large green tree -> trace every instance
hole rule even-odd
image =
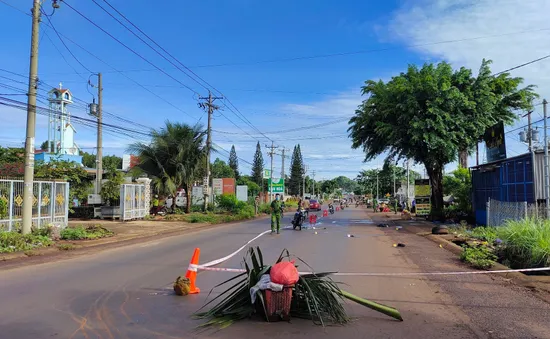
[[[230,151],[229,160],[229,166],[232,170],[233,168],[235,178],[237,178],[237,180],[240,176],[238,166],[238,159],[234,145],[232,145],[232,147]]]
[[[303,190],[303,184],[305,172],[301,150],[299,144],[294,147],[293,153],[291,158],[290,173],[290,177],[288,185],[289,193],[292,195],[301,195]]]
[[[471,175],[469,170],[465,168],[459,168],[449,174],[444,176],[443,181],[443,186],[444,194],[447,195],[453,196],[458,205],[458,208],[463,212],[470,214],[472,213],[472,203],[471,198],[472,188]]]
[[[261,187],[262,186],[263,176],[264,162],[261,147],[259,141],[256,146],[256,151],[254,157],[251,176],[253,181]]]
[[[533,99],[537,97],[533,90],[533,86],[519,88],[524,79],[510,77],[508,73],[492,75],[489,67],[490,61],[483,60],[477,77],[472,75],[472,71],[464,68],[454,71],[449,63],[426,64],[421,68],[410,64],[406,72],[394,77],[389,82],[368,80],[362,88],[362,94],[368,97],[358,108],[350,122],[349,132],[353,142],[352,148],[363,148],[368,161],[385,152],[391,159],[408,158],[424,165],[432,184],[432,217],[441,218],[443,214],[443,171],[445,164],[455,161],[459,150],[472,148],[487,128],[500,121],[508,123],[516,119],[515,110],[531,108]]]
[[[130,152],[139,156],[140,161],[137,166],[152,179],[157,191],[163,194],[175,194],[176,190],[181,187],[185,189],[187,196],[187,212],[191,211],[191,192],[193,183],[196,179],[206,155],[205,138],[206,133],[200,125],[190,126],[186,124],[174,123],[167,121],[165,127],[158,130],[152,130],[152,141],[148,144],[140,142],[132,144],[129,148]]]
[[[72,199],[77,199],[80,201],[85,201],[90,193],[92,193],[92,179],[84,169],[80,165],[73,162],[55,160],[51,160],[47,163],[41,162],[37,162],[34,171],[34,177],[38,180],[64,180],[69,183],[70,197]]]
[[[226,163],[222,160],[218,158],[217,157],[211,167],[212,178],[235,178],[235,173],[233,169]]]

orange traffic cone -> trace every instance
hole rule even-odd
[[[196,294],[200,293],[200,289],[196,286],[197,267],[191,267],[191,265],[199,265],[200,248],[195,248],[192,258],[190,262],[190,266],[187,271],[185,277],[189,279],[190,281],[190,289],[189,294]]]

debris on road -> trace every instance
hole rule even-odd
[[[226,286],[227,289],[205,304],[193,317],[207,321],[198,327],[217,327],[221,329],[229,326],[239,320],[249,319],[255,313],[261,314],[266,321],[273,321],[288,320],[292,317],[311,319],[315,324],[325,326],[329,324],[344,324],[349,323],[351,319],[347,314],[343,304],[344,298],[387,315],[403,322],[400,312],[393,308],[364,299],[340,289],[339,285],[329,277],[334,272],[314,273],[301,273],[296,272],[300,276],[295,284],[285,285],[281,291],[273,291],[265,284],[258,284],[262,276],[270,275],[271,281],[275,280],[271,274],[273,265],[264,265],[262,251],[258,248],[249,248],[248,255],[243,262],[246,271],[219,284],[215,287]],[[290,261],[290,253],[285,248],[274,265],[291,264],[295,267],[294,260]],[[253,291],[258,296],[252,303],[251,288],[256,286],[261,289]],[[217,300],[220,300],[206,312],[202,310]],[[302,262],[300,258],[295,259]]]
[[[378,225],[378,227],[385,228],[389,227],[389,225],[388,224],[384,224],[382,223]]]
[[[347,234],[347,236],[348,238],[355,237],[355,236],[351,234]]]

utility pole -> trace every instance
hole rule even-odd
[[[274,146],[274,142],[272,140],[271,146],[266,145],[267,148],[270,148],[270,151],[268,153],[270,157],[271,162],[270,169],[271,169],[270,174],[270,181],[269,194],[270,198],[269,201],[271,202],[273,199],[273,157],[275,153],[274,150],[280,146]]]
[[[98,102],[97,119],[98,123],[97,130],[97,135],[96,170],[96,194],[99,194],[101,190],[102,178],[103,173],[102,158],[103,149],[102,144],[102,115],[103,99],[102,74],[98,72]]]
[[[393,196],[395,200],[396,194],[396,177],[395,173],[396,167],[395,165],[393,168]]]
[[[315,196],[315,170],[312,170],[313,187],[312,189],[313,191],[312,190],[312,195]]]
[[[303,197],[305,200],[306,191],[305,193],[306,187],[306,175],[308,170],[308,166],[306,164],[304,167],[305,172],[304,170],[303,185]]]
[[[406,207],[410,212],[409,208],[410,190],[410,171],[409,167],[410,162],[408,158],[406,164],[407,176],[407,183],[406,188],[407,186],[406,204]]]
[[[33,194],[34,168],[35,144],[36,112],[37,91],[38,83],[38,62],[39,40],[39,33],[41,0],[33,0],[32,17],[32,31],[31,38],[30,61],[28,90],[27,123],[26,130],[25,153],[24,182],[22,217],[22,234],[30,234],[32,225]]]
[[[206,167],[206,175],[204,179],[203,185],[204,193],[204,212],[206,212],[208,207],[208,203],[210,182],[210,155],[212,146],[211,133],[211,123],[212,117],[214,110],[218,110],[219,106],[213,104],[214,100],[219,99],[223,99],[223,97],[213,97],[210,90],[208,97],[199,97],[199,100],[207,100],[207,103],[199,103],[199,107],[204,109],[206,108],[208,112],[207,135],[206,148],[207,146]]]
[[[284,181],[286,179],[285,174],[285,156],[286,158],[285,152],[291,150],[284,148],[282,150],[282,155],[281,153],[282,159],[281,177]],[[285,185],[285,196],[286,194],[286,183]]]
[[[376,176],[376,198],[378,201],[379,197],[379,173],[377,169]]]
[[[543,101],[544,126],[544,190],[545,194],[544,194],[546,206],[546,217],[550,216],[550,206],[549,201],[550,193],[549,174],[548,143],[547,120],[547,102],[545,98]]]

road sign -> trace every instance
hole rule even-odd
[[[263,179],[270,179],[271,177],[271,170],[267,169],[264,169],[263,174]]]
[[[282,178],[277,178],[279,179],[273,178],[273,182],[271,185],[271,179],[268,179],[268,190],[273,194],[280,193],[284,193],[284,179]],[[274,191],[271,191],[271,187],[272,189]]]

